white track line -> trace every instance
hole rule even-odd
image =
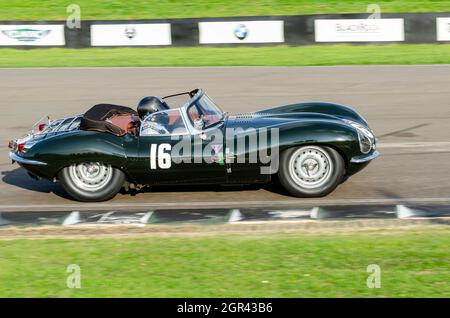
[[[233,201],[229,202],[225,201],[217,202],[186,202],[182,203],[172,202],[148,203],[88,203],[84,204],[80,203],[76,204],[48,204],[26,205],[0,205],[0,211],[16,210],[20,210],[24,211],[29,210],[45,210],[50,209],[54,211],[60,209],[64,210],[71,209],[75,210],[98,209],[119,209],[123,210],[126,209],[130,210],[138,208],[145,208],[149,209],[190,208],[198,207],[203,208],[219,208],[238,207],[242,208],[253,207],[269,207],[312,206],[347,206],[351,205],[356,206],[379,205],[414,204],[450,204],[450,197],[443,197],[439,198],[418,198],[372,199],[329,199],[319,200],[315,199],[311,200],[307,199],[276,201],[247,201],[237,202]]]
[[[441,68],[450,67],[450,64],[417,64],[413,65],[395,64],[375,64],[371,65],[316,65],[294,66],[146,66],[140,67],[134,66],[112,67],[97,66],[91,67],[0,67],[0,70],[97,70],[101,69],[112,70],[119,70],[123,69],[127,70],[158,69],[225,69],[261,69],[265,70],[270,69],[301,69],[305,68],[318,69],[331,69],[354,68],[432,68]]]
[[[424,148],[428,147],[439,148],[450,148],[450,141],[432,141],[428,142],[415,142],[391,143],[387,143],[381,142],[376,146],[379,148]]]

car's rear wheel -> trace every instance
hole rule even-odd
[[[311,145],[288,149],[281,154],[280,159],[279,179],[284,188],[292,195],[300,197],[319,197],[327,195],[334,190],[341,181],[345,172],[345,165],[342,157],[337,151],[329,147],[323,146],[315,146]]]
[[[87,202],[103,201],[111,199],[118,193],[125,181],[125,176],[123,172],[118,169],[112,167],[98,162],[87,162],[89,163],[74,164],[63,169],[59,174],[59,178],[63,186],[67,193],[77,200]]]

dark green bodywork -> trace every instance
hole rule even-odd
[[[60,170],[75,163],[92,162],[101,162],[123,170],[129,181],[138,184],[198,184],[253,183],[270,182],[271,174],[260,174],[261,164],[231,163],[173,164],[171,168],[166,170],[151,170],[149,166],[149,144],[175,143],[170,136],[146,136],[142,137],[129,133],[122,137],[100,132],[76,130],[45,138],[33,146],[26,154],[19,154],[22,158],[48,163],[40,166],[21,164],[32,174],[42,178],[51,179],[57,178]],[[353,110],[345,106],[328,103],[302,103],[276,107],[257,112],[227,116],[215,129],[224,131],[228,128],[240,128],[244,130],[249,128],[260,129],[279,128],[279,148],[280,152],[289,148],[304,145],[325,145],[333,148],[341,154],[346,164],[346,175],[350,176],[365,167],[369,162],[353,163],[349,160],[355,157],[370,156],[371,153],[365,155],[360,152],[358,132],[341,119],[349,119],[367,127],[367,122]],[[254,149],[247,143],[245,149],[240,149],[234,155],[247,157],[262,149]],[[235,140],[246,137],[245,132],[234,136]],[[222,148],[223,156],[227,145]]]

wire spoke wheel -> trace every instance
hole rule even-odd
[[[313,189],[321,187],[329,181],[333,171],[334,166],[329,154],[320,147],[311,146],[307,146],[297,149],[291,156],[288,164],[289,166],[289,173],[296,184],[305,189]]]
[[[64,168],[59,172],[58,177],[67,193],[73,198],[79,201],[86,202],[98,202],[108,200],[114,197],[120,190],[126,180],[124,172],[108,164],[97,162],[84,162],[86,163],[73,164]]]
[[[104,188],[111,181],[113,174],[113,170],[111,166],[102,164],[98,162],[89,162],[91,163],[74,164],[69,167],[69,175],[75,185],[80,189],[85,191],[94,192],[98,191]]]

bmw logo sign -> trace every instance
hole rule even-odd
[[[234,30],[234,34],[239,40],[243,40],[246,38],[247,38],[249,32],[247,27],[243,24],[239,24]]]

